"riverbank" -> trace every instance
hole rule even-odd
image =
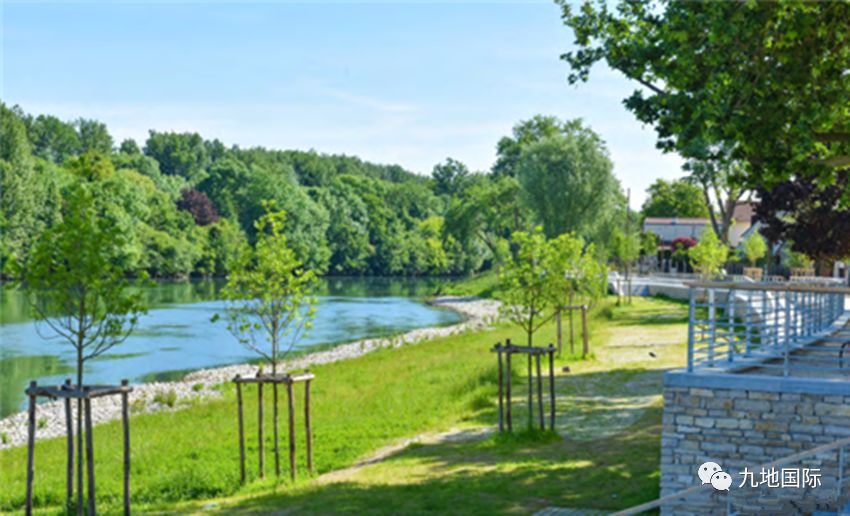
[[[273,444],[268,397],[265,423],[266,479],[259,479],[257,389],[249,386],[244,393],[247,482],[240,482],[235,388],[231,382],[222,383],[221,396],[181,409],[131,416],[132,504],[136,514],[191,514],[215,511],[315,514],[339,513],[394,514],[409,512],[451,513],[461,507],[479,514],[532,513],[549,506],[614,510],[658,497],[661,383],[662,372],[685,363],[688,307],[662,300],[636,299],[631,306],[617,307],[610,297],[600,302],[589,314],[591,359],[565,353],[555,364],[558,437],[542,434],[486,437],[497,421],[497,362],[490,350],[494,343],[521,337],[518,326],[501,321],[490,328],[431,339],[416,345],[383,348],[349,359],[309,367],[317,376],[311,387],[314,472],[307,472],[303,426],[303,391],[295,390],[297,482],[290,482],[285,458],[281,478],[274,477]],[[98,510],[105,514],[121,511],[123,434],[118,420],[94,428]],[[60,514],[65,496],[65,439],[40,439],[35,450],[35,505],[41,514]],[[24,502],[27,447],[0,450],[0,512],[21,512]],[[514,423],[525,422],[526,364],[514,361]],[[535,336],[535,344],[554,342],[555,324],[546,324]],[[477,438],[429,440],[420,437],[459,432]]]
[[[486,328],[498,319],[498,301],[470,297],[444,296],[428,301],[428,305],[456,311],[465,318],[461,323],[447,326],[422,328],[391,337],[366,339],[338,345],[330,349],[307,354],[280,364],[283,371],[301,370],[316,365],[351,359],[383,348],[393,348],[468,331]],[[229,366],[199,370],[188,374],[182,380],[169,382],[156,382],[136,384],[130,396],[131,413],[136,414],[179,410],[190,407],[204,400],[221,396],[222,392],[220,385],[232,379],[235,375],[254,376],[259,368],[254,364],[238,364]],[[66,434],[64,404],[58,401],[39,404],[36,412],[37,430],[36,435],[38,440],[61,436]],[[27,443],[27,412],[19,412],[0,420],[0,449],[16,447]],[[97,425],[120,418],[121,414],[120,398],[116,397],[105,397],[92,400],[93,422]]]

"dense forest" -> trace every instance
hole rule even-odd
[[[549,236],[571,232],[596,243],[597,252],[606,253],[625,212],[624,201],[603,141],[581,122],[539,116],[517,124],[512,134],[499,140],[494,170],[473,173],[453,158],[436,165],[430,177],[415,174],[397,165],[380,165],[343,155],[327,155],[309,151],[230,147],[218,140],[207,140],[197,133],[151,132],[142,145],[130,139],[116,143],[103,123],[93,120],[64,121],[49,115],[34,116],[0,103],[0,186],[2,190],[0,269],[5,277],[13,277],[27,261],[29,250],[41,233],[62,218],[63,195],[76,181],[87,181],[108,214],[120,224],[126,241],[119,258],[128,275],[141,270],[155,277],[226,276],[231,261],[243,245],[254,240],[254,221],[263,213],[262,201],[271,200],[286,212],[286,233],[291,246],[310,268],[324,275],[433,275],[466,274],[492,268],[508,251],[510,233],[541,225]]]

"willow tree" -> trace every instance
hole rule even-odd
[[[96,196],[98,183],[81,176],[64,197],[61,221],[45,231],[33,248],[29,259],[21,272],[25,288],[31,292],[33,311],[41,336],[62,340],[74,348],[76,360],[76,389],[83,389],[85,364],[124,341],[137,323],[139,314],[146,310],[139,290],[132,291],[119,257],[125,245],[124,231],[111,215],[105,191]],[[77,498],[78,512],[82,513],[83,472],[82,431],[83,399],[78,399],[76,419],[77,433]],[[91,168],[84,161],[76,164],[80,172],[99,170],[109,173],[108,163],[101,162],[100,167]]]

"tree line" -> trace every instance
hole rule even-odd
[[[471,172],[462,162],[449,158],[435,166],[430,177],[415,174],[397,165],[374,164],[352,156],[323,154],[313,151],[242,148],[196,134],[151,131],[143,145],[131,139],[116,144],[104,123],[93,120],[64,121],[52,115],[32,115],[0,103],[0,271],[5,278],[18,277],[36,242],[63,219],[67,196],[82,182],[122,237],[113,258],[125,273],[167,278],[227,276],[242,248],[257,241],[256,221],[264,214],[263,202],[271,202],[287,214],[283,229],[289,245],[306,267],[318,274],[355,275],[455,275],[491,269],[511,252],[510,234],[541,226],[549,238],[570,232],[594,245],[594,253],[605,259],[627,208],[602,138],[580,121],[540,116],[519,123],[497,144],[497,160],[491,171]]]

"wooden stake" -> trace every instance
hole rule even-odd
[[[503,362],[502,357],[501,344],[498,342],[496,346],[498,359],[498,400],[499,432],[504,432],[503,409]]]
[[[583,347],[583,358],[587,358],[586,357],[589,351],[588,337],[587,316],[587,305],[582,305],[581,309],[582,315],[582,325]]]
[[[511,380],[512,372],[511,363],[510,338],[505,341],[507,346],[506,357],[506,406],[507,428],[510,433],[512,430],[511,389]]]
[[[28,447],[26,497],[26,503],[25,512],[27,516],[31,516],[33,508],[33,492],[34,470],[35,435],[36,427],[36,398],[33,392],[37,386],[37,381],[30,381],[30,388],[28,414]]]
[[[273,387],[273,428],[275,463],[275,474],[278,478],[280,475],[280,463],[279,440],[279,421],[278,398],[278,384],[274,382]]]
[[[569,325],[570,351],[571,355],[574,355],[574,320],[573,315],[574,307],[573,302],[574,296],[572,292],[570,294]]]
[[[556,314],[557,343],[557,347],[559,355],[561,354],[562,350],[562,309],[559,307]]]
[[[288,407],[288,413],[289,417],[288,421],[289,433],[289,451],[290,473],[291,479],[294,483],[296,477],[295,464],[295,439],[294,416],[294,401],[292,384],[290,381],[287,385]]]
[[[312,440],[312,434],[310,412],[310,380],[306,380],[305,385],[305,391],[304,395],[305,405],[304,411],[305,417],[306,443],[308,472],[313,473],[313,463]]]
[[[540,426],[541,430],[545,429],[545,420],[543,403],[542,382],[540,354],[535,355],[536,361],[536,369],[538,389],[538,409]]]
[[[528,398],[527,402],[528,408],[528,427],[531,428],[533,420],[533,387],[532,364],[532,359],[530,353],[527,356],[527,372],[528,394]]]
[[[128,392],[122,392],[122,408],[124,456],[124,462],[123,466],[124,470],[124,512],[125,516],[130,516],[130,443],[129,420],[129,413]],[[120,384],[126,388],[129,383],[127,379],[123,379]]]
[[[67,510],[69,514],[73,506],[74,454],[73,430],[72,402],[71,398],[65,398],[64,403],[66,423],[67,445],[67,483],[66,487],[67,505]],[[64,387],[69,390],[73,389],[70,378],[65,381]]]
[[[553,361],[554,355],[554,348],[550,345],[548,353],[549,363],[549,375],[550,397],[550,429],[555,430],[555,395],[554,372],[554,365]]]
[[[237,374],[236,379],[237,402],[238,410],[238,426],[239,442],[240,464],[240,478],[242,483],[246,482],[245,459],[244,430],[243,415],[243,408],[242,387],[240,381],[241,376]]]
[[[259,451],[258,449],[259,457],[259,470],[260,478],[265,478],[264,467],[264,449],[263,426],[263,383],[258,383],[258,427]]]
[[[88,388],[84,387],[85,425],[86,454],[88,489],[88,512],[89,516],[93,516],[96,514],[95,507],[95,484],[94,461],[93,436],[93,430],[91,404],[91,400],[88,396]]]

